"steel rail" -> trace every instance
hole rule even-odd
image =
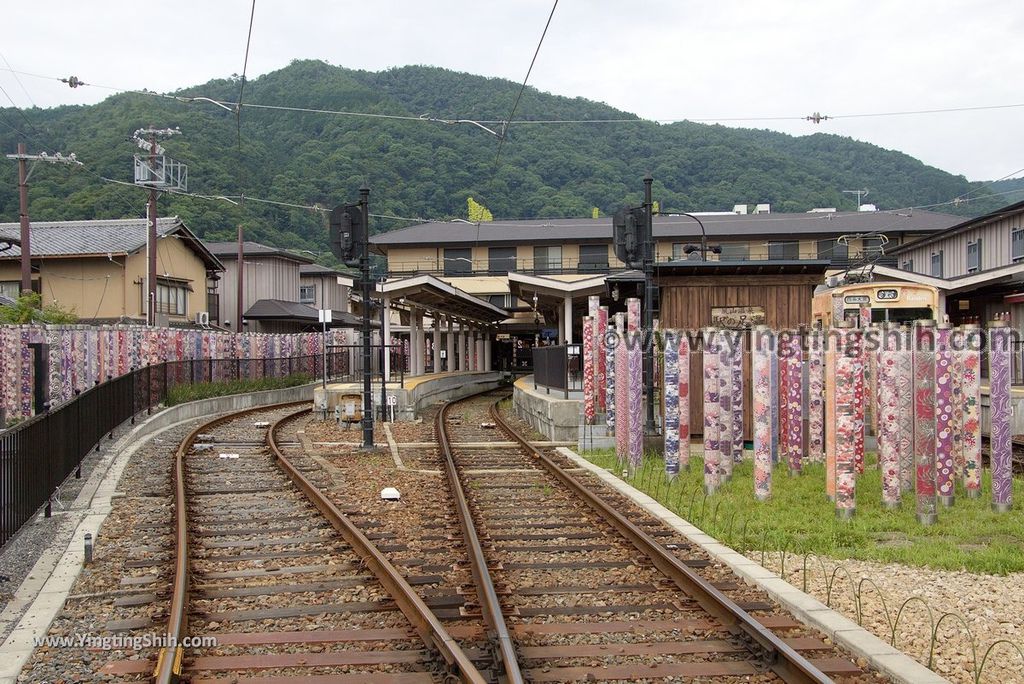
[[[330,499],[295,467],[279,448],[275,438],[275,432],[282,423],[311,411],[307,408],[293,414],[283,417],[271,425],[267,431],[267,443],[279,464],[296,485],[321,512],[363,560],[393,599],[400,610],[412,624],[418,635],[428,648],[436,649],[461,681],[470,684],[485,684],[487,680],[412,587],[386,557]]]
[[[536,458],[548,471],[577,495],[625,537],[684,592],[691,597],[707,612],[717,619],[734,634],[749,637],[766,652],[768,668],[786,682],[824,684],[834,681],[772,632],[764,627],[732,600],[697,573],[688,567],[650,536],[577,480],[546,455],[532,445],[504,420],[498,407],[504,397],[490,406],[490,415],[495,424]]]
[[[504,672],[504,681],[508,684],[521,684],[524,680],[518,661],[513,642],[508,630],[494,583],[489,571],[472,516],[455,464],[445,422],[449,408],[456,402],[446,402],[437,413],[435,423],[437,439],[442,453],[445,471],[455,503],[484,619]],[[487,390],[472,396],[492,391]]]
[[[198,436],[220,425],[251,413],[282,408],[302,404],[304,408],[274,422],[266,432],[266,442],[281,467],[361,557],[389,593],[427,647],[437,650],[463,683],[470,684],[485,684],[486,680],[413,589],[369,539],[296,468],[281,452],[274,435],[281,423],[308,412],[308,400],[268,406],[254,407],[222,416],[198,426],[187,435],[176,451],[174,469],[176,544],[175,570],[167,632],[169,643],[175,646],[161,648],[153,675],[153,681],[159,684],[171,684],[181,679],[184,652],[181,645],[187,634],[187,615],[190,571],[187,508],[184,484],[184,460]]]
[[[288,402],[271,406],[253,407],[221,416],[200,425],[188,433],[176,450],[172,479],[175,493],[175,567],[166,635],[168,643],[160,649],[152,678],[158,684],[170,684],[179,680],[181,676],[184,651],[182,644],[187,635],[187,614],[190,583],[190,557],[186,493],[185,494],[184,459],[199,435],[223,424],[248,414],[307,402]]]

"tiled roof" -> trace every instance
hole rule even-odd
[[[243,253],[247,256],[276,256],[296,261],[302,264],[312,264],[315,260],[308,255],[300,254],[260,243],[251,241],[243,241]],[[214,254],[223,259],[232,260],[237,259],[238,246],[236,241],[227,241],[225,242],[204,242],[205,246]]]
[[[67,221],[50,222],[31,221],[31,250],[33,256],[60,256],[132,253],[145,247],[148,221],[144,218],[132,219]],[[165,235],[184,225],[178,217],[157,218],[157,235]],[[0,227],[0,240],[8,237],[17,238],[20,231],[19,223],[2,223]],[[20,248],[16,245],[2,253],[3,258],[20,256]]]

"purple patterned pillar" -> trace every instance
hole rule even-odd
[[[928,320],[915,321],[913,358],[914,416],[914,445],[917,519],[922,525],[933,525],[937,519],[935,485],[935,460],[936,442],[935,419],[935,336],[934,321]]]
[[[954,482],[963,478],[965,470],[965,464],[963,448],[964,401],[963,390],[964,334],[962,328],[956,327],[951,334],[951,349],[952,401],[953,478]]]
[[[859,365],[860,346],[858,342],[859,330],[840,329],[835,359],[835,514],[841,518],[852,518],[855,512],[856,474],[856,432],[858,428],[858,410],[856,377],[860,372]]]
[[[898,395],[898,386],[896,380],[898,347],[898,332],[888,325],[882,329],[876,364],[876,385],[878,394],[877,411],[877,429],[879,464],[882,480],[882,504],[887,508],[899,507],[901,494],[900,489],[899,464],[898,415],[899,408]]]
[[[679,412],[680,466],[682,470],[689,470],[690,446],[690,358],[690,348],[688,336],[686,331],[681,331],[678,351],[679,379],[678,384]]]
[[[596,419],[595,406],[594,358],[593,319],[587,315],[582,322],[582,362],[584,409],[584,421],[587,426],[593,425]]]
[[[616,354],[615,350],[619,340],[614,326],[609,326],[602,337],[602,348],[605,360],[605,380],[606,384],[605,393],[605,419],[608,432],[614,432],[616,425],[616,397],[615,393],[616,381]]]
[[[766,501],[771,495],[772,461],[771,443],[772,435],[772,405],[773,389],[771,381],[771,359],[775,352],[774,333],[766,326],[756,326],[752,332],[751,349],[752,420],[754,451],[754,495],[760,501]]]
[[[915,489],[914,426],[913,356],[912,351],[912,330],[901,326],[894,340],[898,348],[895,360],[894,380],[897,396],[897,431],[896,436],[899,467],[899,477],[901,497],[912,495]]]
[[[678,474],[680,466],[680,438],[679,387],[679,349],[675,331],[666,331],[663,364],[664,418],[664,453],[665,469],[669,478],[673,478]]]
[[[715,328],[706,328],[704,332],[703,363],[703,399],[704,433],[703,438],[705,491],[712,495],[718,488],[721,482],[720,473],[719,433],[720,425],[719,381],[720,375],[719,365],[718,332]]]
[[[742,462],[743,457],[744,437],[743,430],[744,404],[743,367],[743,343],[744,335],[737,332],[733,338],[732,379],[732,460],[736,463]]]
[[[598,312],[597,330],[595,336],[596,343],[595,348],[597,359],[596,379],[597,391],[597,407],[599,411],[607,412],[607,382],[606,378],[607,370],[607,356],[604,343],[608,327],[608,308],[601,306]]]
[[[990,393],[990,461],[992,472],[992,509],[997,512],[1008,512],[1012,507],[1012,463],[1010,418],[1011,414],[1011,387],[1010,374],[1012,349],[1011,340],[1011,331],[1005,320],[991,321],[988,329]]]
[[[629,453],[631,466],[635,469],[641,467],[643,454],[643,426],[642,337],[640,326],[640,302],[638,298],[628,298],[627,302],[628,346],[627,360],[628,366],[629,426]]]
[[[615,349],[615,402],[616,442],[618,461],[624,464],[629,464],[628,448],[629,415],[628,406],[628,369],[625,325],[624,314],[616,314],[618,334],[618,342]]]
[[[964,341],[962,355],[962,368],[963,426],[961,435],[964,459],[964,484],[967,496],[971,498],[981,498],[982,457],[981,452],[981,420],[980,409],[981,405],[980,374],[981,349],[982,343],[980,326],[976,324],[969,324],[964,326]]]
[[[865,435],[865,418],[866,388],[864,342],[863,329],[859,329],[849,338],[852,345],[850,352],[853,356],[854,362],[854,372],[853,379],[854,383],[855,417],[854,441],[855,455],[855,468],[858,475],[863,473],[864,469]]]
[[[772,434],[771,439],[771,446],[772,460],[773,464],[778,463],[780,458],[780,381],[780,373],[779,350],[777,347],[775,351],[771,356],[771,366],[770,371],[773,396],[771,407],[772,412],[771,425]]]
[[[779,410],[785,412],[786,418],[785,422],[786,434],[783,439],[790,475],[799,474],[802,469],[803,447],[803,427],[802,414],[803,404],[802,381],[802,348],[799,334],[792,332],[783,338],[785,346],[784,353],[784,364],[781,374],[784,374],[783,406]]]
[[[809,461],[813,463],[821,463],[824,459],[824,399],[825,389],[824,370],[823,337],[822,331],[813,329],[810,333],[808,348],[808,450],[807,456]]]
[[[719,454],[719,466],[723,483],[732,479],[734,462],[732,457],[733,431],[733,408],[732,404],[733,392],[732,352],[733,336],[729,330],[719,330],[717,335],[718,367],[719,372],[718,383],[719,410],[718,414],[719,426],[718,434]]]
[[[960,414],[960,408],[954,406],[953,389],[953,368],[952,331],[949,323],[939,323],[936,330],[935,375],[935,396],[936,444],[935,448],[936,458],[936,489],[939,503],[946,507],[951,507],[954,502],[955,484],[954,461],[954,421]]]

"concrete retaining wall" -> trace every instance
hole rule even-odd
[[[312,400],[314,388],[318,382],[294,387],[210,398],[173,406],[161,410],[142,422],[134,431],[135,436],[140,437],[181,421],[210,416],[220,413],[236,411],[257,406],[296,401]]]
[[[396,397],[395,419],[399,421],[414,420],[424,408],[434,403],[456,399],[478,392],[499,387],[502,374],[498,372],[482,372],[443,374],[436,377],[422,377],[410,378],[406,380],[407,387],[399,388],[396,384],[387,386],[387,394]],[[358,396],[361,408],[362,385],[354,383],[335,384],[327,387],[327,409],[331,414],[344,396]],[[323,405],[324,390],[317,384],[312,391],[313,406],[316,410]],[[381,387],[379,382],[371,385],[371,394],[375,408],[375,412],[379,410]]]
[[[579,428],[582,405],[582,401],[577,399],[564,399],[540,389],[535,390],[533,386],[533,375],[521,377],[515,382],[513,396],[513,406],[515,413],[548,439],[554,441],[577,441],[580,435]]]

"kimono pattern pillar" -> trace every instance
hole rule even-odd
[[[716,337],[718,353],[718,389],[719,405],[718,414],[719,428],[718,433],[719,455],[719,466],[723,482],[728,482],[732,479],[734,462],[732,452],[733,436],[733,374],[732,369],[733,355],[732,351],[733,337],[731,331],[719,330]]]
[[[640,302],[638,298],[628,298],[627,304],[628,352],[628,373],[629,449],[630,463],[635,469],[641,466],[643,454],[643,424],[642,337],[640,326]]]
[[[743,344],[744,334],[737,332],[732,339],[734,343],[732,347],[733,356],[732,361],[732,443],[731,447],[732,459],[735,463],[741,462],[743,458],[744,437],[743,432],[744,401],[743,368]]]
[[[778,395],[773,390],[771,379],[771,359],[775,352],[774,333],[766,326],[756,326],[752,332],[751,347],[752,422],[754,449],[754,472],[753,476],[754,494],[759,501],[770,499],[772,480],[771,426],[773,398]]]
[[[992,509],[997,512],[1006,512],[1012,509],[1012,454],[1010,418],[1011,414],[1011,382],[1010,378],[1012,347],[1011,331],[1005,320],[991,321],[988,329],[990,393],[990,461],[992,473]]]
[[[679,394],[679,349],[676,339],[676,332],[670,330],[665,332],[665,340],[663,366],[664,416],[664,451],[665,471],[670,478],[674,478],[679,472],[680,466],[680,417]]]
[[[856,507],[855,501],[856,485],[856,443],[855,434],[858,428],[858,411],[863,410],[857,399],[856,377],[859,373],[859,330],[843,329],[840,333],[839,344],[835,360],[835,508],[836,516],[842,518],[853,517]]]
[[[690,357],[691,349],[686,331],[681,331],[678,342],[678,381],[680,460],[680,467],[684,470],[689,470],[690,446],[690,387],[689,383],[690,377]]]
[[[706,328],[704,332],[703,349],[704,427],[703,443],[704,463],[704,484],[706,493],[711,494],[717,490],[721,482],[719,440],[719,416],[720,406],[719,397],[720,359],[718,347],[718,331],[714,328]]]
[[[893,378],[896,392],[898,429],[896,433],[898,466],[901,497],[912,495],[915,490],[914,425],[914,408],[912,332],[909,328],[900,328],[895,335],[894,342],[898,347],[895,353],[895,364]]]
[[[616,349],[620,341],[617,330],[611,325],[602,336],[602,349],[605,359],[605,379],[606,383],[605,394],[605,418],[607,430],[612,433],[616,428],[616,356]]]
[[[962,411],[963,417],[961,437],[964,462],[963,480],[966,493],[969,498],[979,498],[981,494],[981,475],[982,469],[981,446],[981,417],[980,413],[981,401],[980,368],[982,339],[980,325],[969,324],[964,327],[963,347],[961,352],[962,380]]]
[[[597,411],[607,412],[607,394],[606,390],[607,356],[604,342],[608,326],[608,308],[603,306],[599,308],[595,337],[595,350],[597,363],[596,376],[597,400]]]
[[[936,428],[935,417],[935,334],[934,321],[928,320],[915,321],[914,334],[913,362],[915,483],[916,487],[916,507],[918,523],[932,525],[937,521],[935,478]]]
[[[824,460],[824,436],[825,432],[824,417],[824,398],[825,390],[824,369],[823,336],[821,330],[812,330],[809,337],[808,348],[808,420],[807,459],[814,464]]]
[[[951,328],[948,323],[939,323],[936,330],[935,375],[936,449],[936,489],[939,503],[947,507],[952,506],[954,502],[955,485],[954,460],[954,423],[959,417],[961,409],[954,406],[953,390],[954,374]]]
[[[780,342],[785,345],[780,351],[782,356],[780,374],[783,385],[781,400],[785,403],[780,408],[780,416],[784,413],[785,434],[782,441],[791,475],[799,474],[802,470],[803,446],[803,435],[802,348],[799,334],[792,332],[780,336]]]
[[[899,409],[898,394],[898,385],[896,381],[898,332],[886,327],[881,333],[880,344],[877,354],[876,371],[876,385],[878,389],[877,415],[879,464],[882,478],[882,505],[888,508],[896,508],[900,502],[899,451],[898,433],[899,429],[898,414]]]
[[[585,425],[592,425],[596,423],[595,402],[594,351],[593,319],[587,315],[583,320],[582,364],[584,407],[584,419]]]

